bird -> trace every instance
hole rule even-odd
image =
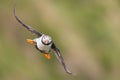
[[[35,48],[43,54],[44,54],[44,55],[47,59],[51,59],[50,52],[52,49],[55,54],[58,60],[62,65],[66,73],[70,74],[71,76],[72,73],[67,67],[61,54],[59,49],[58,49],[50,36],[37,31],[38,30],[36,30],[32,27],[23,22],[16,14],[16,7],[14,7],[14,16],[17,21],[24,27],[29,31],[37,36],[37,38],[33,39],[26,39],[27,42],[35,46]]]

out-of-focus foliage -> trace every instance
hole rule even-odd
[[[120,64],[119,60],[120,52],[120,35],[119,37],[120,31],[120,1],[116,0],[0,0],[0,80],[120,80]],[[15,3],[16,5],[17,15],[26,23],[32,26],[39,31],[46,34],[50,35],[53,39],[58,47],[59,47],[64,58],[66,63],[71,71],[77,75],[72,77],[67,75],[63,68],[56,58],[52,51],[51,53],[53,59],[49,60],[45,59],[43,54],[42,54],[34,48],[34,46],[28,44],[24,41],[28,38],[32,39],[36,37],[20,25],[15,19],[13,15],[13,7]]]

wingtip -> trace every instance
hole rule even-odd
[[[69,71],[69,72],[66,73],[70,75],[72,76],[76,76],[76,73],[73,73]]]
[[[67,74],[72,75],[72,72],[67,70],[66,73],[69,73]]]
[[[72,72],[66,72],[70,75],[72,75]]]
[[[16,5],[15,3],[13,9],[14,17],[17,18],[16,13]]]
[[[72,73],[67,67],[65,70],[67,74],[71,75],[72,76],[76,76],[77,74],[76,73]]]

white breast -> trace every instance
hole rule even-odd
[[[37,43],[38,50],[39,49],[46,52],[47,53],[50,51],[51,47],[52,44],[48,45],[44,45],[41,41],[42,36],[41,38],[40,36],[40,38],[37,38],[33,40]]]

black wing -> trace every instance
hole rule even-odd
[[[54,43],[52,44],[52,48],[55,52],[55,54],[60,63],[62,64],[65,70],[68,74],[72,74],[69,70],[64,62],[64,60],[61,54],[60,53],[59,49],[56,47]]]
[[[23,21],[19,19],[16,14],[16,8],[14,6],[14,15],[17,21],[30,31],[35,34],[36,34],[39,38],[42,34],[35,30],[30,26],[26,24],[23,22],[21,22]]]

